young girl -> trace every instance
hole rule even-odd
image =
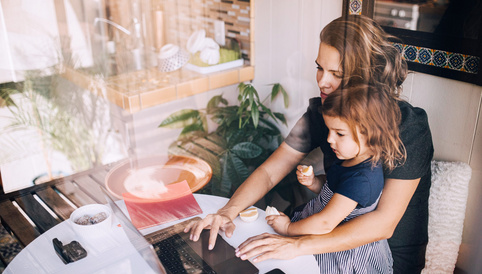
[[[390,99],[385,92],[380,92],[372,87],[363,86],[339,90],[328,95],[321,109],[324,121],[329,130],[327,140],[338,159],[327,171],[326,183],[321,181],[312,174],[304,175],[298,172],[300,182],[313,191],[319,192],[319,196],[309,202],[301,211],[295,212],[292,222],[286,215],[274,216],[268,216],[267,221],[277,233],[287,236],[294,236],[312,234],[325,234],[330,232],[339,224],[375,209],[384,185],[384,181],[382,164],[387,168],[391,170],[403,162],[405,155],[404,148],[399,136],[398,127],[401,115],[396,102]],[[365,272],[392,273],[392,261],[390,249],[386,240],[367,244],[347,251],[319,254],[315,255],[320,268],[320,273],[352,273]]]

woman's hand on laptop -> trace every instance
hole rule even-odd
[[[289,237],[266,233],[251,237],[241,244],[236,250],[236,256],[244,260],[254,257],[253,262],[259,262],[271,259],[281,259],[286,260],[294,258],[302,254],[298,254],[300,250],[297,237]]]
[[[184,230],[185,233],[191,231],[190,240],[197,241],[203,229],[210,229],[210,234],[208,250],[212,250],[214,248],[217,236],[219,230],[223,231],[227,237],[231,237],[235,229],[235,225],[230,218],[221,214],[217,213],[207,215],[204,219],[197,221],[193,221],[188,224]]]

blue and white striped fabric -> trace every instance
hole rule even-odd
[[[369,274],[374,273],[393,273],[392,265],[393,261],[387,240],[383,240],[371,243],[349,250],[337,252],[320,254],[314,254],[319,266],[320,272],[324,274],[329,273],[365,273]],[[294,222],[306,218],[321,211],[332,197],[333,193],[326,182],[319,195],[306,204],[302,211],[295,212],[291,222]],[[343,221],[344,222],[361,215],[374,210],[376,208],[379,198],[375,203],[367,207],[354,209]]]

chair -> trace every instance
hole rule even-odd
[[[426,265],[421,273],[453,273],[457,259],[462,237],[469,183],[471,176],[471,168],[467,163],[457,162],[432,161],[432,185],[430,190],[429,203],[429,214],[428,235],[429,239],[426,252]]]

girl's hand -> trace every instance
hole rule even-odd
[[[303,173],[303,170],[305,166],[301,165],[299,165],[298,164],[296,173],[298,181],[303,185],[309,188],[312,187],[315,182],[315,177],[313,171],[311,167],[311,171],[307,173]]]
[[[268,224],[269,225],[279,234],[283,235],[288,236],[288,232],[289,226],[291,223],[290,218],[284,214],[285,213],[280,212],[280,215],[274,215],[268,216],[265,218]]]

